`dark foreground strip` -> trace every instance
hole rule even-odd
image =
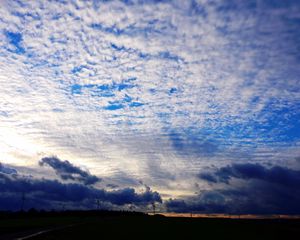
[[[75,224],[70,224],[62,227],[58,227],[45,230],[41,231],[25,236],[16,238],[15,240],[26,240],[36,236],[40,236],[39,235],[55,231],[64,229],[75,226],[83,224],[84,223],[79,223]]]

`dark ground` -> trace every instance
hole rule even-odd
[[[256,220],[234,219],[183,218],[179,218],[158,216],[150,216],[138,213],[118,212],[103,212],[91,211],[89,212],[40,213],[4,214],[0,214],[0,239],[6,240],[15,239],[33,234],[42,231],[47,231],[39,235],[25,239],[39,240],[82,239],[86,240],[91,239],[253,239],[300,239],[300,220],[276,219]]]

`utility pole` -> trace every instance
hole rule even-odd
[[[134,206],[131,204],[129,207],[130,210],[133,211],[134,211]]]
[[[62,210],[63,211],[65,211],[65,203],[63,203],[61,204]]]
[[[96,199],[97,209],[98,211],[100,208],[100,200],[98,199]]]
[[[25,192],[22,192],[21,203],[21,211],[23,212],[24,211],[25,199]]]
[[[154,211],[156,210],[155,207],[156,209],[155,202],[152,203],[153,211],[154,216],[156,212]]]

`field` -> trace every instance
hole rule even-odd
[[[300,235],[300,220],[276,219],[261,220],[231,219],[189,218],[183,218],[156,216],[150,216],[142,214],[114,213],[99,214],[92,212],[82,214],[78,213],[66,214],[55,214],[55,213],[43,215],[38,214],[34,215],[25,214],[21,216],[2,217],[0,221],[0,239],[6,240],[15,239],[49,240],[72,239],[175,239],[265,239],[296,239],[295,237]],[[31,237],[21,238],[31,235]]]

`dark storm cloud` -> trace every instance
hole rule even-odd
[[[114,184],[106,184],[106,187],[113,189],[115,189],[119,187],[118,185]]]
[[[18,171],[13,168],[11,168],[7,166],[4,166],[0,161],[0,173],[12,174],[16,174],[17,172]]]
[[[136,191],[132,188],[126,188],[111,192],[104,191],[104,200],[106,199],[113,204],[119,205],[130,204],[130,203],[138,205],[141,204],[145,204],[155,202],[162,202],[161,198],[158,192],[154,192],[149,189],[148,189],[144,192],[139,194],[135,192]]]
[[[181,155],[194,156],[212,156],[219,151],[218,146],[214,141],[208,140],[207,141],[206,136],[199,134],[190,134],[174,132],[170,132],[168,136],[172,144],[172,146],[177,153]]]
[[[201,173],[197,176],[200,178],[209,182],[216,183],[217,181],[217,179],[212,174],[208,173]]]
[[[20,209],[22,198],[22,194],[25,194],[26,198],[26,208],[36,207],[37,208],[55,208],[63,203],[71,206],[90,208],[94,207],[91,203],[95,202],[96,199],[111,205],[121,206],[127,204],[142,205],[146,205],[153,202],[162,202],[161,198],[158,192],[153,192],[150,188],[141,193],[137,193],[133,188],[126,188],[113,191],[108,191],[104,189],[99,189],[76,183],[70,183],[66,184],[62,183],[57,180],[41,179],[37,179],[25,177],[15,174],[0,173],[0,210],[16,210]],[[90,202],[90,204],[86,206],[86,202]]]
[[[228,211],[227,207],[225,203],[225,199],[223,195],[216,191],[205,191],[200,194],[200,195],[186,199],[170,199],[167,201],[165,203],[168,211],[173,212],[185,212],[216,213],[223,213]]]
[[[198,177],[212,184],[212,190],[203,191],[196,196],[184,199],[171,199],[165,203],[168,211],[179,212],[189,212],[194,211],[206,213],[263,214],[300,214],[300,171],[295,170],[279,166],[275,166],[268,168],[258,164],[253,164],[247,163],[245,164],[235,164],[220,168],[212,172],[199,173]],[[235,179],[240,181],[232,181]]]
[[[300,187],[300,171],[290,169],[279,166],[275,166],[270,168],[267,168],[261,165],[257,164],[245,163],[247,164],[233,164],[229,166],[223,167],[217,170],[213,173],[202,173],[198,176],[202,179],[211,182],[221,182],[229,184],[230,179],[235,178],[247,180],[255,180],[253,179],[262,180],[271,183],[282,185],[289,187]]]
[[[47,165],[48,165],[54,169],[56,174],[62,179],[65,180],[71,180],[81,182],[87,185],[93,184],[101,180],[101,179],[93,175],[92,175],[87,171],[85,171],[74,165],[68,161],[67,160],[63,161],[58,158],[53,156],[54,157],[48,157],[42,158],[40,162],[38,163],[42,166],[46,164]]]

